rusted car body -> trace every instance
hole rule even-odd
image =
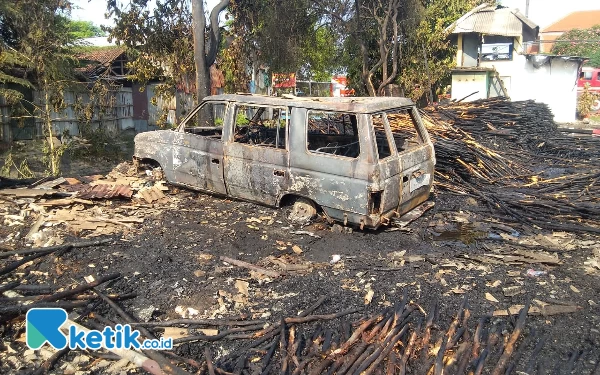
[[[135,159],[139,162],[151,162],[159,164],[170,183],[208,192],[278,207],[296,202],[321,208],[328,217],[339,222],[373,228],[389,223],[391,217],[403,215],[428,199],[433,182],[435,157],[433,145],[414,104],[407,98],[284,98],[249,95],[220,95],[208,97],[186,117],[176,129],[156,131],[139,134],[135,137]]]

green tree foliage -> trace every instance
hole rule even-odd
[[[0,95],[6,97],[12,105],[13,114],[22,117],[34,117],[42,120],[46,140],[52,139],[54,133],[50,116],[52,111],[58,111],[65,107],[63,96],[64,90],[73,83],[75,60],[72,56],[71,50],[73,39],[69,32],[67,19],[71,8],[71,2],[63,0],[22,0],[15,2],[0,2],[0,71],[0,84],[4,85],[0,91]],[[59,171],[59,159],[64,149],[56,147],[53,142],[47,142],[45,146],[49,173],[56,175]],[[42,95],[42,103],[25,103],[22,88],[36,88]]]
[[[290,0],[285,2],[274,0],[232,0],[229,9],[233,17],[227,30],[228,47],[224,54],[224,65],[228,82],[232,87],[245,89],[248,79],[247,68],[265,65],[275,72],[299,72],[301,78],[319,80],[329,80],[332,74],[340,65],[338,57],[341,45],[338,36],[330,23],[326,22],[323,10],[311,0]]]
[[[351,84],[358,94],[377,95],[385,94],[388,85],[394,83],[399,85],[401,93],[417,101],[448,79],[456,49],[449,40],[445,29],[469,10],[486,1],[478,0],[402,0],[394,2],[381,2],[377,0],[357,0],[351,17],[354,25],[354,32],[350,32],[346,44],[345,60]]]
[[[275,71],[294,72],[301,66],[304,55],[304,49],[308,40],[314,41],[314,26],[319,16],[310,6],[310,0],[290,0],[285,2],[274,0],[233,0],[229,10],[233,16],[233,23],[237,36],[243,39],[248,45],[249,53],[257,54],[257,58],[266,63]]]
[[[195,92],[198,100],[208,94],[209,82],[208,69],[215,59],[218,34],[214,32],[214,25],[223,6],[223,1],[215,8],[216,14],[211,14],[210,32],[207,32],[205,15],[202,1],[192,3],[186,0],[158,0],[154,2],[146,0],[137,0],[124,4],[115,0],[109,0],[107,6],[109,17],[113,18],[116,26],[107,28],[110,40],[115,40],[118,44],[126,46],[131,57],[130,70],[132,79],[144,85],[153,80],[160,80],[160,84],[155,88],[154,105],[160,98],[166,100],[174,97],[177,88],[187,91]],[[195,39],[193,24],[197,22],[198,34]],[[199,75],[196,68],[199,62],[203,63]],[[195,55],[194,43],[199,51]],[[193,17],[194,11],[198,12],[198,17]]]
[[[90,21],[68,20],[68,28],[70,36],[74,39],[80,39],[105,36],[106,34],[100,27],[95,25]]]
[[[341,65],[339,61],[340,51],[335,34],[327,25],[315,26],[313,38],[306,41],[302,48],[304,57],[302,66],[300,68],[300,75],[315,81],[329,81],[336,70],[341,70]]]
[[[399,75],[398,83],[407,95],[416,101],[431,92],[436,92],[435,88],[449,84],[450,71],[454,64],[456,48],[451,42],[445,29],[458,19],[465,13],[486,1],[482,0],[430,0],[425,2],[421,18],[415,30],[407,36],[406,51],[403,60],[403,73]]]
[[[576,29],[566,32],[558,38],[552,50],[553,54],[561,55],[589,57],[590,59],[587,64],[587,65],[595,67],[600,67],[600,23],[588,29]]]
[[[118,44],[126,46],[131,57],[129,66],[131,78],[144,85],[155,79],[161,79],[160,84],[155,88],[154,105],[161,98],[167,100],[175,96],[177,86],[186,86],[189,90],[193,85],[195,72],[194,61],[191,8],[189,1],[156,1],[155,6],[151,6],[149,1],[144,0],[127,3],[126,7],[118,1],[108,1],[108,13],[113,19],[116,26],[107,28],[109,40],[114,40]]]

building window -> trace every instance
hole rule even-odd
[[[499,36],[483,36],[483,42],[481,46],[480,59],[482,61],[493,61],[512,60],[513,56],[514,46],[514,38]]]
[[[580,78],[584,80],[592,80],[593,76],[593,72],[591,71],[582,71],[580,74]]]

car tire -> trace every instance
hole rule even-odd
[[[317,215],[317,209],[315,204],[311,200],[304,198],[300,197],[295,200],[288,215],[288,220],[292,223],[300,225],[306,225],[310,223],[313,218]]]

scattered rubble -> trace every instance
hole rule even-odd
[[[597,223],[596,149],[585,148],[589,141],[567,138],[563,148],[551,133],[543,142],[519,123],[524,119],[501,122],[499,112],[525,110],[495,102],[457,105],[439,108],[427,120],[442,124],[447,134],[430,130],[437,142],[448,141],[455,153],[444,155],[444,145],[439,146],[437,186],[433,201],[412,217],[396,218],[390,228],[372,233],[320,220],[300,229],[290,224],[279,210],[199,194],[163,184],[160,171],[138,171],[125,162],[106,175],[31,181],[32,187],[0,190],[0,322],[0,373],[17,373],[50,367],[49,373],[145,373],[134,358],[124,359],[109,352],[26,350],[23,333],[24,312],[33,306],[62,306],[73,312],[80,325],[90,328],[128,322],[145,330],[144,337],[172,337],[177,344],[173,351],[139,354],[138,359],[155,361],[165,373],[252,373],[377,373],[405,369],[407,373],[459,373],[460,368],[473,373],[594,373],[600,366],[598,325],[600,257]],[[538,108],[524,118],[528,121],[545,121],[546,113]]]

